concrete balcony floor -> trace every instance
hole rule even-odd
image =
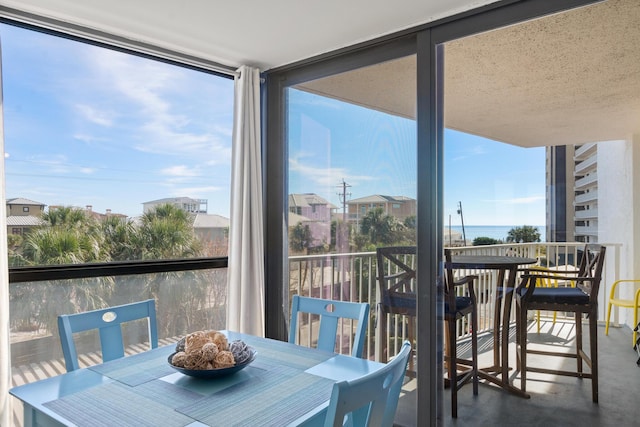
[[[474,397],[471,384],[466,385],[458,391],[458,419],[451,418],[450,391],[445,388],[442,426],[609,426],[616,427],[640,425],[640,367],[636,363],[638,355],[631,345],[631,330],[627,327],[611,327],[606,337],[604,325],[598,325],[599,365],[599,404],[593,404],[591,394],[591,380],[528,372],[527,377],[527,392],[532,396],[529,400],[511,394],[494,385],[480,381],[479,394]],[[541,331],[538,335],[535,321],[530,323],[528,337],[530,348],[553,350],[564,349],[568,351],[575,348],[575,325],[570,321],[558,321],[554,324],[549,320],[541,322]],[[415,415],[416,396],[415,379],[404,385],[396,417],[396,426],[417,426]],[[568,370],[575,369],[576,363],[574,359],[533,355],[528,355],[528,365]],[[479,367],[492,365],[492,335],[485,335],[479,339]],[[510,365],[515,367],[515,330],[511,328]],[[512,372],[512,383],[520,388],[520,372]],[[588,331],[586,321],[583,326],[584,346],[588,350]],[[464,356],[465,346],[461,344],[459,350]]]

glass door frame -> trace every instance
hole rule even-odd
[[[392,35],[326,54],[284,67],[268,71],[264,76],[266,83],[263,87],[263,144],[265,180],[265,227],[266,336],[283,340],[287,338],[288,309],[285,304],[288,299],[285,288],[287,265],[287,197],[286,88],[305,81],[316,79],[412,54],[417,55],[417,208],[417,274],[423,283],[436,283],[440,275],[440,260],[443,247],[443,85],[443,43],[456,39],[602,1],[598,0],[503,0]],[[431,426],[444,425],[442,390],[442,328],[437,315],[438,309],[442,309],[436,285],[418,288],[418,340],[421,352],[418,359],[417,396],[417,425]]]

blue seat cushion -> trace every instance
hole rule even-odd
[[[383,304],[388,307],[401,310],[404,309],[410,312],[415,312],[416,308],[416,295],[411,293],[388,292],[383,297]],[[473,303],[471,298],[467,296],[458,296],[456,299],[456,306],[454,312],[462,311],[471,306]],[[449,310],[449,304],[445,300],[445,313],[451,313]]]
[[[416,295],[415,293],[410,293],[396,292],[390,291],[392,292],[385,292],[383,296],[383,305],[394,308],[401,309],[405,309],[412,310],[415,312],[417,304]]]
[[[528,300],[531,302],[542,303],[565,304],[589,304],[589,295],[579,288],[569,287],[550,288],[546,287],[538,287],[534,289],[532,296]],[[527,289],[524,288],[519,290],[521,295],[525,294]]]
[[[473,303],[471,298],[466,296],[460,296],[456,297],[456,306],[454,311],[452,312],[457,312],[462,311],[467,308],[471,306]],[[452,313],[449,308],[449,305],[447,301],[445,301],[445,313]]]

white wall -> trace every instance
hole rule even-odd
[[[640,278],[640,193],[636,190],[640,190],[640,134],[626,141],[608,141],[599,143],[597,151],[598,172],[598,242],[603,243],[619,243],[620,278]],[[601,290],[600,300],[602,305],[600,309],[601,313],[605,312],[609,296],[609,290],[613,281],[613,271],[609,271]],[[619,311],[619,321],[632,328],[633,312],[627,308]],[[625,289],[618,296],[631,299],[634,292],[633,288]],[[616,247],[608,247],[607,251],[615,251]],[[616,319],[614,310],[612,314],[612,321]]]

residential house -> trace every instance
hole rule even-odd
[[[310,227],[312,238],[311,247],[317,247],[331,244],[331,228],[332,212],[336,210],[336,206],[316,194],[310,193],[304,193],[302,194],[290,194],[288,207],[289,211],[289,221],[288,225],[290,229],[299,224]]]
[[[160,205],[168,204],[172,205],[189,213],[197,214],[200,213],[207,214],[207,208],[208,200],[204,199],[195,199],[187,197],[175,197],[173,198],[166,198],[145,202],[143,204],[143,213],[147,213]]]
[[[399,222],[403,222],[407,218],[411,216],[415,217],[417,210],[416,200],[408,197],[402,196],[372,195],[347,201],[348,211],[348,221],[359,224],[362,218],[366,216],[368,212],[377,209],[382,209],[385,214],[395,217]]]
[[[43,222],[41,217],[44,212],[45,204],[24,198],[13,198],[6,201],[7,217],[7,233],[23,235],[31,229],[42,224]]]
[[[220,215],[212,214],[197,213],[194,218],[193,226],[195,234],[203,244],[205,253],[211,256],[218,256],[227,255],[228,243],[228,236],[230,224],[230,219]]]

